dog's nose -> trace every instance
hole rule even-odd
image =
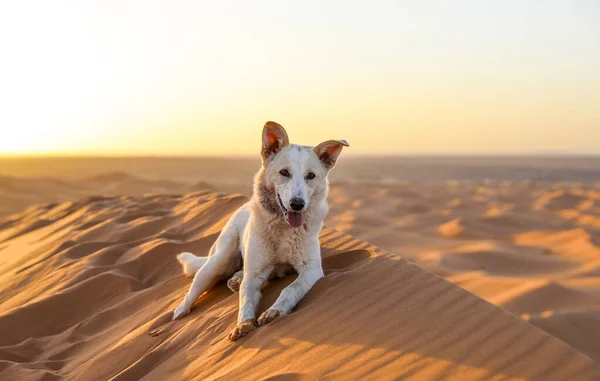
[[[305,205],[304,200],[300,198],[294,197],[296,198],[292,198],[290,202],[290,207],[295,211],[299,211],[303,209]]]

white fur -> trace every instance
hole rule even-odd
[[[193,254],[188,252],[185,252],[178,255],[177,259],[183,267],[184,274],[188,276],[192,276],[196,274],[196,272],[206,263],[207,257],[198,257]]]
[[[228,285],[233,291],[240,290],[240,304],[237,325],[230,334],[230,340],[236,340],[246,335],[256,324],[263,325],[280,316],[287,315],[323,275],[318,236],[328,210],[327,203],[328,185],[327,174],[334,165],[342,145],[348,146],[345,141],[329,141],[325,148],[325,142],[315,148],[288,144],[286,131],[274,122],[268,122],[263,131],[263,165],[255,177],[254,192],[251,200],[238,209],[230,218],[205,259],[183,252],[178,257],[188,275],[195,274],[193,282],[183,301],[174,311],[173,319],[179,318],[188,313],[199,296],[221,279],[229,279]],[[256,313],[261,294],[261,286],[272,277],[285,275],[291,268],[298,273],[298,277],[282,291],[275,303],[256,320]],[[279,195],[285,209],[290,210],[290,200],[295,197],[303,199],[305,203],[302,213],[303,226],[294,229],[288,225],[285,212],[278,203],[274,205],[262,202],[261,195],[271,195],[270,202],[273,194]],[[282,169],[289,171],[290,177],[279,174]],[[307,178],[307,173],[315,173],[315,178],[311,180]],[[329,154],[323,155],[325,149]]]

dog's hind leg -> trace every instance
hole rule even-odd
[[[228,280],[227,285],[230,290],[235,293],[239,291],[240,286],[243,279],[243,269],[237,272]]]
[[[239,252],[239,234],[235,226],[227,224],[224,229],[212,247],[211,251],[204,264],[198,269],[188,292],[183,301],[175,310],[173,316],[173,320],[180,318],[189,312],[198,297],[215,285],[220,279],[228,277],[241,267],[241,256]]]

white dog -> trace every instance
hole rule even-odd
[[[255,176],[252,198],[232,215],[206,257],[198,257],[190,253],[183,253],[177,256],[186,274],[195,276],[193,282],[184,300],[174,311],[173,320],[186,315],[198,297],[209,289],[220,279],[229,279],[228,286],[233,292],[240,291],[237,326],[230,332],[229,339],[234,341],[248,334],[256,325],[261,326],[289,313],[323,275],[318,235],[327,212],[328,173],[334,166],[343,146],[349,146],[345,140],[328,140],[313,148],[290,144],[285,129],[275,122],[267,122],[263,128],[262,141],[262,166]],[[285,275],[291,268],[298,273],[298,277],[282,291],[275,303],[256,320],[257,309],[261,295],[261,286],[272,277]]]

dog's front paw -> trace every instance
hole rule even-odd
[[[250,332],[256,328],[254,320],[248,320],[239,324],[233,329],[229,335],[229,340],[231,341],[235,341],[245,336]]]
[[[190,312],[191,308],[192,307],[188,307],[186,303],[182,302],[175,310],[172,317],[172,321],[180,318],[184,316]]]
[[[271,322],[277,318],[286,314],[283,311],[275,309],[268,309],[262,314],[261,315],[258,320],[258,326],[262,326]]]
[[[238,292],[241,284],[242,279],[236,276],[234,276],[228,280],[227,285],[230,290],[235,293]]]

